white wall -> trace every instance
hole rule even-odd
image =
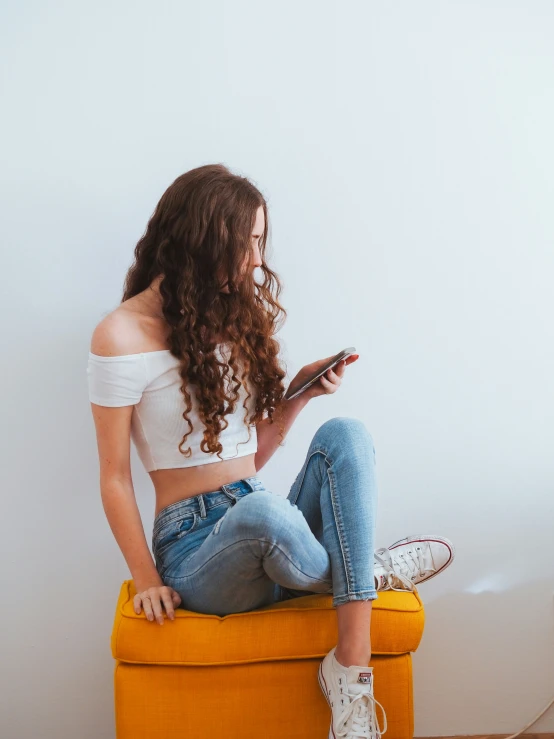
[[[260,474],[269,487],[286,495],[318,425],[333,415],[363,418],[376,443],[380,490],[378,546],[415,532],[450,536],[457,546],[457,560],[444,574],[421,587],[427,614],[426,632],[414,660],[416,735],[508,733],[521,729],[554,695],[553,419],[554,115],[554,5],[550,2],[282,2],[22,2],[2,5],[0,21],[2,57],[1,177],[4,359],[3,363],[2,668],[0,734],[10,739],[113,738],[112,660],[109,639],[119,585],[129,574],[100,506],[94,429],[87,396],[85,366],[91,333],[98,320],[117,305],[133,248],[163,191],[177,175],[200,164],[222,162],[253,179],[268,196],[273,226],[273,264],[286,283],[282,299],[290,314],[282,334],[290,379],[302,365],[354,344],[361,358],[347,370],[339,393],[314,400],[299,416],[285,443]],[[154,490],[133,449],[135,487],[147,532],[153,523]],[[552,711],[533,727],[533,731],[554,731]]]

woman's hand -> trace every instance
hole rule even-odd
[[[165,608],[167,614],[170,619],[175,620],[174,608],[180,605],[182,599],[177,592],[169,586],[162,585],[160,586],[153,586],[139,592],[134,596],[133,603],[135,612],[140,615],[142,607],[148,620],[153,621],[155,617],[160,625],[164,625],[164,617],[162,609],[162,603]]]
[[[309,399],[326,394],[331,394],[337,391],[341,384],[341,379],[344,374],[346,365],[350,364],[359,358],[359,354],[353,354],[341,361],[334,367],[330,369],[320,377],[309,387],[301,393],[298,397],[303,397]],[[315,372],[325,365],[334,355],[314,362],[303,367],[292,380],[290,384],[296,386],[300,385]]]

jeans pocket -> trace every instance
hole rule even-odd
[[[178,518],[162,526],[153,541],[152,547],[153,553],[157,560],[161,559],[171,546],[180,540],[196,528],[198,521],[198,514],[194,512]]]

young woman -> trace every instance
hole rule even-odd
[[[411,589],[442,571],[453,559],[452,544],[438,536],[408,537],[374,553],[375,520],[377,496],[374,441],[361,420],[335,416],[320,426],[309,444],[305,460],[286,498],[268,491],[258,473],[278,448],[301,410],[315,397],[336,392],[356,354],[343,361],[295,399],[285,400],[284,371],[275,334],[281,317],[287,314],[278,301],[281,283],[266,261],[269,226],[266,200],[252,183],[219,164],[198,167],[178,177],[163,194],[134,252],[134,261],[127,274],[121,304],[98,324],[93,333],[86,372],[99,452],[101,497],[107,518],[136,585],[135,611],[163,625],[165,612],[173,620],[176,607],[217,615],[253,610],[279,600],[314,593],[332,593],[338,621],[338,643],[320,663],[319,682],[332,711],[330,736],[380,736],[373,695],[370,637],[371,606],[380,589]],[[151,557],[134,495],[130,466],[130,439],[154,484],[156,501]],[[299,383],[330,358],[320,359],[302,368],[292,382]],[[263,283],[255,283],[253,269],[262,269]]]

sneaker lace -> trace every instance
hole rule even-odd
[[[411,549],[394,557],[392,553],[388,548],[382,548],[375,551],[375,558],[385,571],[385,577],[392,590],[407,590],[416,591],[417,589],[413,580],[419,573],[423,578],[425,569],[428,569],[422,549]],[[395,585],[400,585],[400,587],[395,587]]]
[[[339,716],[336,723],[337,729],[335,733],[337,737],[344,737],[348,739],[378,739],[387,731],[387,720],[383,706],[375,699],[371,691],[366,688],[357,685],[343,691],[343,694],[348,696],[352,699]],[[384,728],[380,729],[375,710],[376,705],[380,707],[384,721]]]

